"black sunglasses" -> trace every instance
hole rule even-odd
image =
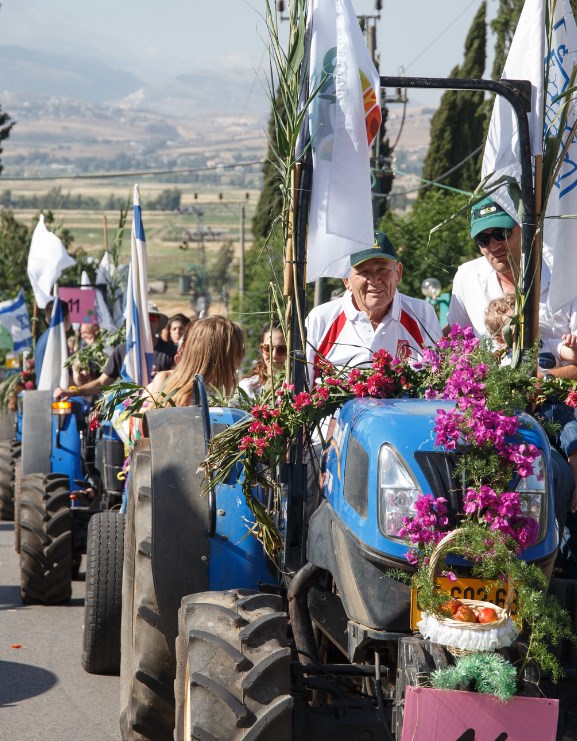
[[[498,242],[506,241],[511,236],[513,229],[497,228],[489,232],[483,232],[478,234],[474,237],[476,244],[480,247],[485,247],[489,246],[491,239]]]
[[[287,346],[285,345],[275,345],[277,346],[272,346],[272,351],[276,350],[279,354],[284,355],[288,354],[287,353]],[[270,353],[271,350],[271,346],[267,344],[263,343],[261,346],[263,351]]]

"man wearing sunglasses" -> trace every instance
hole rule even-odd
[[[514,292],[519,280],[521,257],[521,229],[518,223],[497,203],[490,198],[486,198],[473,206],[471,213],[471,234],[482,256],[460,266],[454,278],[451,300],[447,317],[448,327],[456,323],[462,326],[472,326],[478,337],[488,334],[485,324],[485,314],[487,307],[492,300]],[[539,335],[544,340],[560,342],[563,335],[577,334],[577,297],[553,313],[547,307],[550,273],[543,261],[541,273],[539,323]],[[560,363],[551,372],[555,375],[577,379],[577,365]]]

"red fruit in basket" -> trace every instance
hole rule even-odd
[[[498,620],[498,616],[496,612],[493,608],[488,607],[484,607],[477,611],[477,618],[479,623],[490,623]]]
[[[474,611],[468,606],[463,604],[457,610],[453,615],[453,619],[458,621],[472,623],[477,623],[477,617]]]
[[[453,598],[442,604],[440,608],[443,613],[451,617],[455,614],[455,613],[463,604],[458,598]]]

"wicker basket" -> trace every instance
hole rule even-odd
[[[518,635],[519,628],[509,615],[513,591],[509,582],[504,607],[500,607],[492,603],[480,600],[461,599],[460,602],[469,607],[476,613],[484,607],[491,607],[498,616],[497,620],[490,623],[469,623],[455,620],[448,617],[438,617],[424,612],[418,627],[423,637],[445,646],[455,656],[492,650],[511,645]],[[439,542],[432,554],[429,565],[429,575],[433,581],[436,577],[437,567],[447,549],[458,536],[458,531],[452,531]]]

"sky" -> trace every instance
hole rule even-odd
[[[266,64],[267,29],[263,19],[266,0],[2,0],[0,11],[0,44],[22,46],[66,55],[79,54],[106,61],[109,66],[126,70],[151,83],[157,83],[184,73],[202,69],[246,69],[248,76]],[[381,75],[397,75],[402,68],[410,76],[447,76],[454,65],[462,61],[465,35],[482,0],[383,0],[377,43],[381,59]],[[374,0],[352,0],[357,14],[374,14]],[[494,10],[497,0],[489,0],[489,14]]]

